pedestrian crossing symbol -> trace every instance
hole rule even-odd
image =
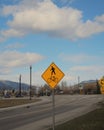
[[[55,63],[51,63],[50,65],[45,71],[42,75],[42,77],[48,84],[53,90],[64,76],[64,74],[58,67]]]

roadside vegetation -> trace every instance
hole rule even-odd
[[[104,103],[100,103],[99,106],[100,104],[100,108],[97,109],[91,112],[90,112],[87,114],[74,119],[63,124],[59,125],[55,127],[55,130],[104,130]],[[48,129],[51,130],[53,129]]]
[[[31,103],[36,102],[41,100],[39,99],[31,99],[33,100],[25,99],[3,99],[5,100],[0,100],[0,108],[12,107],[13,106],[21,105],[29,103]]]

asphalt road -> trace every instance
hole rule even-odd
[[[42,130],[47,128],[52,127],[52,98],[51,96],[49,97],[42,97],[44,100],[40,102],[30,105],[24,105],[20,107],[11,108],[2,110],[0,110],[0,130],[24,130],[22,129],[29,130]],[[103,95],[64,95],[56,95],[55,98],[55,122],[56,124],[61,123],[65,121],[69,120],[86,113],[96,108],[96,103],[97,103],[103,100]]]

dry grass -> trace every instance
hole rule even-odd
[[[0,100],[0,108],[12,107],[13,106],[21,105],[29,103],[31,103],[36,102],[41,100],[39,99],[31,99],[33,100],[25,99],[4,99]]]

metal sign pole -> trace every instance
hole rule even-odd
[[[53,124],[53,130],[55,130],[55,102],[54,93],[54,89],[52,89],[52,112]]]
[[[19,93],[21,97],[21,75],[20,73],[19,82]]]
[[[32,85],[31,87],[32,81],[32,66],[30,66],[30,101],[31,99],[31,89]]]

